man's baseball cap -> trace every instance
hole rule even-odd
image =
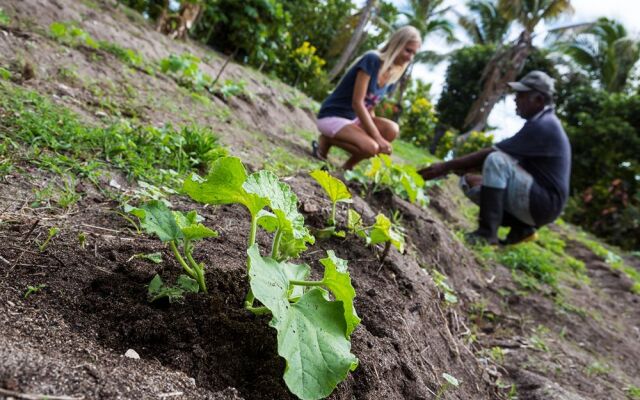
[[[555,92],[554,85],[554,79],[545,73],[541,71],[534,70],[525,75],[523,78],[516,82],[509,82],[508,84],[513,90],[521,92],[535,90],[551,98]]]

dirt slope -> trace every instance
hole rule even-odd
[[[184,304],[148,304],[145,286],[156,272],[171,280],[181,271],[160,241],[133,233],[129,224],[115,213],[118,204],[90,187],[75,208],[31,207],[35,190],[54,177],[31,169],[29,174],[11,174],[0,181],[0,238],[0,399],[2,391],[83,397],[87,399],[292,399],[282,380],[284,362],[276,353],[274,332],[263,317],[257,317],[241,308],[247,288],[245,253],[249,220],[245,210],[235,206],[204,207],[181,198],[171,199],[178,210],[197,209],[208,225],[222,233],[219,238],[204,241],[195,256],[206,263],[210,294],[189,296]],[[353,351],[361,361],[357,370],[332,394],[331,399],[432,399],[444,384],[443,373],[451,374],[463,382],[457,390],[447,390],[441,398],[465,400],[507,398],[510,383],[516,384],[518,399],[627,399],[630,386],[640,386],[640,319],[639,296],[630,292],[630,282],[579,242],[568,227],[555,227],[568,241],[567,251],[585,262],[591,284],[572,282],[560,286],[573,311],[560,307],[554,291],[522,292],[505,266],[483,262],[452,233],[470,224],[459,211],[464,204],[449,183],[433,191],[431,207],[422,209],[384,191],[365,200],[357,196],[353,206],[369,220],[379,211],[399,210],[407,233],[408,249],[404,256],[393,250],[383,265],[377,259],[374,251],[353,240],[320,241],[302,257],[319,273],[318,260],[328,248],[349,261],[351,275],[358,294],[355,305],[363,321],[352,337]],[[90,124],[101,124],[104,115],[138,119],[155,125],[195,123],[212,126],[227,146],[253,168],[280,161],[295,166],[296,159],[305,159],[308,140],[314,129],[311,102],[297,92],[247,69],[231,64],[226,77],[246,80],[249,96],[200,102],[169,78],[126,67],[119,60],[104,53],[98,63],[91,51],[59,45],[45,34],[53,21],[76,21],[95,38],[140,50],[149,61],[188,51],[208,61],[202,68],[214,76],[223,61],[221,57],[192,43],[174,42],[156,33],[109,2],[48,0],[0,1],[0,5],[13,19],[12,27],[0,35],[0,57],[3,66],[32,64],[36,76],[21,83],[78,112]],[[299,197],[307,225],[322,228],[328,204],[320,190],[305,173],[285,178]],[[448,306],[432,278],[434,268],[447,276],[460,301]],[[131,256],[162,251],[165,262],[159,266]],[[37,250],[52,225],[62,230],[43,253]],[[27,286],[47,285],[25,299]],[[139,354],[139,360],[123,356],[131,348]],[[495,347],[501,348],[500,357],[487,355]],[[77,236],[82,232],[88,235],[83,247]],[[260,234],[257,240],[265,245],[268,239]],[[338,221],[345,222],[343,208]]]

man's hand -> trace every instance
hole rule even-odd
[[[446,175],[449,171],[446,161],[441,163],[436,163],[426,168],[422,169],[417,172],[426,180],[430,180]]]

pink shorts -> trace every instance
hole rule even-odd
[[[341,129],[350,124],[354,124],[360,127],[360,122],[358,118],[351,120],[346,118],[338,117],[325,117],[317,120],[317,126],[322,135],[333,138]]]

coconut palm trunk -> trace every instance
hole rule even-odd
[[[328,76],[329,81],[333,81],[343,70],[351,59],[359,44],[364,34],[364,28],[371,18],[372,12],[378,0],[368,0],[361,12],[356,28],[347,45],[336,63],[329,73]]]
[[[486,126],[488,118],[494,106],[504,95],[507,89],[507,82],[514,81],[524,66],[526,59],[532,50],[531,33],[525,30],[521,34],[515,44],[497,51],[485,68],[482,76],[483,86],[481,94],[472,105],[465,119],[465,127],[470,131],[482,131]]]

